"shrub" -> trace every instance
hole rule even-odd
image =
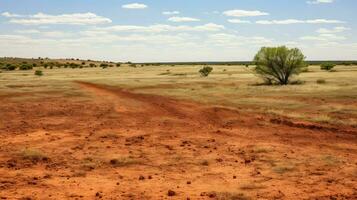
[[[284,46],[278,47],[262,47],[259,51],[254,58],[254,62],[256,65],[254,72],[262,78],[266,83],[273,84],[287,85],[289,83],[289,79],[294,75],[298,75],[306,66],[304,61],[305,57],[299,49],[295,48],[290,49]]]
[[[79,65],[75,63],[70,63],[70,66],[72,69],[80,67],[79,66]]]
[[[318,84],[325,84],[326,82],[326,80],[324,79],[319,79],[315,82]]]
[[[89,64],[89,65],[91,68],[96,67],[96,65],[92,63]]]
[[[0,69],[5,70],[9,70],[7,71],[13,70],[17,69],[15,68],[17,67],[10,64],[0,64]]]
[[[116,67],[120,67],[121,65],[121,63],[116,63]]]
[[[199,74],[200,73],[202,77],[206,77],[212,72],[213,68],[208,66],[206,66],[202,68],[199,70]]]
[[[19,68],[19,70],[32,70],[33,68],[33,66],[28,64],[22,64]]]
[[[23,159],[30,160],[35,162],[43,160],[43,161],[48,160],[48,158],[42,151],[35,149],[24,149],[20,154]]]
[[[5,67],[5,70],[11,71],[16,69],[17,67],[16,66],[11,64],[7,64]]]
[[[42,76],[43,74],[44,73],[40,70],[36,70],[34,74],[37,76]]]
[[[105,63],[101,63],[100,66],[100,67],[104,69],[108,67],[109,65]]]
[[[321,64],[320,68],[321,70],[330,71],[336,66],[334,63],[324,63],[322,64]]]

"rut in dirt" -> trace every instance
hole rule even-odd
[[[109,103],[113,104],[117,111],[128,116],[136,118],[144,117],[145,119],[158,118],[169,118],[184,121],[190,124],[198,124],[202,125],[206,124],[210,126],[219,127],[224,127],[232,123],[236,123],[237,121],[242,122],[241,115],[238,111],[221,107],[215,107],[203,105],[193,102],[183,100],[179,100],[168,97],[158,95],[133,93],[133,92],[116,87],[106,85],[102,85],[86,82],[76,81],[82,88],[91,92],[94,93],[97,99],[105,100]]]
[[[196,125],[200,126],[205,125],[215,128],[232,128],[236,127],[263,128],[259,124],[263,122],[266,123],[271,124],[270,127],[275,126],[284,126],[289,129],[294,128],[326,133],[341,133],[343,136],[356,139],[357,135],[356,130],[344,127],[340,127],[329,125],[314,124],[303,122],[296,122],[290,119],[282,118],[271,118],[267,116],[249,113],[243,113],[237,110],[229,108],[215,106],[203,105],[199,103],[186,100],[180,100],[164,96],[149,94],[144,94],[134,93],[128,90],[108,85],[103,85],[80,81],[76,81],[82,88],[91,92],[99,99],[104,100],[112,104],[117,112],[118,112],[137,119],[141,119],[140,122],[148,121],[155,118],[169,118],[178,120],[185,124]]]

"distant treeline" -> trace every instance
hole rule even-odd
[[[166,65],[172,66],[195,65],[200,65],[198,66],[207,65],[228,65],[226,66],[243,65],[247,66],[250,65],[254,65],[254,62],[250,61],[233,61],[201,62],[154,62],[152,63],[148,62],[144,63],[124,62],[98,61],[87,59],[89,60],[83,60],[74,58],[64,59],[37,58],[26,58],[4,57],[0,58],[0,68],[7,68],[11,65],[14,67],[21,69],[22,68],[24,69],[38,66],[42,66],[46,68],[56,67],[61,68],[61,67],[68,68],[66,67],[73,68],[92,67],[96,67],[96,66],[105,68],[106,67],[119,66],[123,64],[133,67],[155,66]],[[357,65],[357,61],[351,61],[322,60],[317,61],[305,61],[309,65],[320,65],[328,63],[336,65],[347,65],[345,66],[353,65]]]
[[[254,65],[254,62],[250,61],[233,61],[231,62],[170,62],[150,63],[137,63],[135,64],[144,65],[150,65],[154,66],[167,65],[229,65]],[[331,63],[337,65],[357,65],[357,61],[307,61],[305,62],[309,65],[320,65],[326,63]]]

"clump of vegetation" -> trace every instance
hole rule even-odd
[[[205,192],[201,193],[201,196],[207,196],[211,199],[224,200],[250,200],[251,198],[243,193],[229,192]]]
[[[290,49],[284,46],[279,47],[262,47],[259,51],[254,58],[254,62],[256,65],[254,72],[258,75],[268,84],[276,84],[285,85],[289,84],[290,78],[294,75],[298,75],[306,66],[305,61],[305,57],[299,49],[295,48]]]
[[[320,68],[321,70],[330,71],[337,65],[333,63],[324,63],[322,64],[321,64]]]
[[[121,158],[116,158],[112,159],[109,161],[111,165],[117,167],[121,167],[135,164],[139,163],[137,161],[131,158],[127,157],[119,157]]]
[[[210,165],[209,164],[208,160],[202,160],[200,163],[200,165],[206,166]]]
[[[105,63],[101,63],[100,66],[102,69],[105,69],[109,67],[109,65]]]
[[[284,173],[293,171],[295,168],[292,166],[274,166],[272,170],[276,173],[280,174],[284,174]]]
[[[17,67],[15,65],[10,64],[6,64],[0,68],[6,71],[12,71],[16,69]]]
[[[207,77],[213,70],[213,68],[209,66],[206,66],[202,68],[199,70],[199,74],[200,73],[202,77]]]
[[[120,67],[121,65],[121,63],[116,63],[116,67]]]
[[[79,68],[79,64],[74,63],[70,63],[70,66],[73,70],[75,68]]]
[[[325,163],[326,165],[331,166],[332,166],[336,165],[340,163],[340,161],[337,157],[330,155],[326,155],[321,158]]]
[[[48,157],[41,151],[37,149],[24,149],[20,154],[23,159],[29,160],[37,162],[38,161],[44,161],[48,160]]]
[[[43,76],[43,72],[40,70],[36,70],[34,74],[37,76]]]
[[[93,63],[90,63],[89,66],[92,68],[97,66]]]
[[[22,64],[21,66],[20,64],[19,70],[32,70],[33,68],[33,66],[28,64]]]
[[[253,183],[247,183],[249,184],[244,184],[240,186],[240,189],[245,190],[250,190],[263,189],[266,187],[264,186],[259,184]]]
[[[93,170],[99,166],[101,165],[100,161],[97,160],[91,157],[87,157],[82,160],[82,164],[81,169],[83,169],[85,171],[89,171]]]
[[[325,84],[326,82],[326,80],[324,79],[319,79],[315,82],[318,84]]]

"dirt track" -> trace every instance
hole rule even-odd
[[[112,87],[80,82],[76,82],[93,97],[86,100],[74,97],[51,98],[21,101],[14,101],[7,97],[2,97],[0,107],[0,197],[11,199],[23,198],[36,199],[93,199],[97,198],[110,199],[284,199],[357,199],[357,130],[349,127],[328,127],[260,116],[220,107],[216,107],[154,95],[138,94]],[[40,159],[32,159],[24,156],[21,152],[26,148],[39,150],[45,155]]]

